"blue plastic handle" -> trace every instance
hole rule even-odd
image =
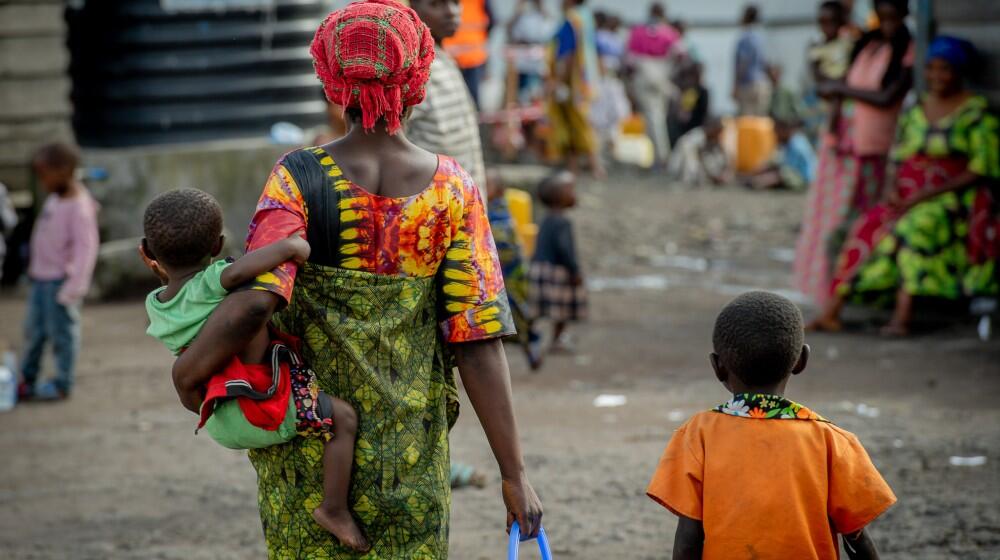
[[[519,546],[521,541],[519,524],[515,520],[510,529],[508,553],[508,560],[518,560]],[[541,555],[542,560],[551,560],[552,556],[546,533],[543,527],[541,527],[538,534],[537,541]]]

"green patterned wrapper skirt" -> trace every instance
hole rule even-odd
[[[458,402],[451,361],[438,329],[435,279],[389,276],[307,264],[300,270],[291,304],[275,318],[277,327],[302,339],[302,355],[315,371],[320,388],[349,402],[358,411],[359,423],[349,505],[373,548],[366,554],[353,553],[313,521],[311,513],[322,501],[322,444],[315,439],[298,438],[287,444],[249,452],[258,476],[260,513],[270,559],[438,559],[447,557],[450,499],[448,433],[458,414]]]
[[[896,290],[901,287],[912,295],[950,299],[966,297],[995,295],[999,292],[994,260],[977,263],[970,261],[967,248],[970,229],[970,213],[977,193],[973,188],[963,192],[942,194],[915,206],[895,224],[893,231],[878,243],[867,262],[861,267],[847,291],[852,300],[889,304],[894,298]]]

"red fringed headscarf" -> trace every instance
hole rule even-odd
[[[434,55],[434,42],[429,30],[413,10],[394,0],[366,0],[353,3],[330,14],[318,28],[310,49],[316,72],[323,84],[326,96],[332,103],[361,110],[364,129],[371,130],[383,117],[390,135],[399,131],[404,107],[416,105],[423,101]]]

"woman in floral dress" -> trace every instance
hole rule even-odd
[[[839,330],[839,312],[846,301],[854,299],[869,301],[873,299],[895,300],[895,312],[884,333],[898,336],[908,333],[914,295],[950,299],[997,294],[996,262],[1000,249],[1000,225],[996,216],[995,196],[1000,169],[1000,121],[988,111],[987,99],[969,92],[963,84],[974,56],[971,43],[951,37],[938,37],[928,49],[926,78],[929,90],[919,103],[902,114],[893,156],[898,166],[893,186],[885,200],[853,223],[836,267],[830,290],[831,299],[822,316],[812,324],[816,329]]]

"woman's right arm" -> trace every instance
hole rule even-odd
[[[192,344],[175,362],[172,373],[175,388],[182,403],[188,410],[197,413],[202,403],[204,386],[213,375],[224,369],[227,363],[247,346],[253,338],[267,323],[282,301],[277,295],[264,290],[249,290],[230,294],[214,311]]]

